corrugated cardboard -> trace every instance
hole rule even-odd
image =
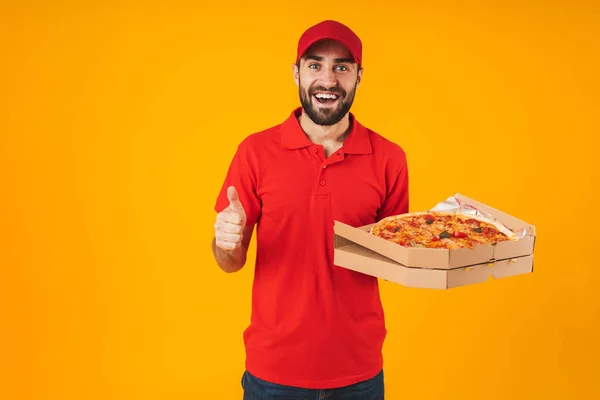
[[[334,230],[335,234],[334,265],[339,266],[411,287],[445,289],[487,281],[490,277],[499,278],[533,272],[533,253],[536,235],[534,226],[468,197],[456,193],[455,198],[491,215],[508,228],[514,231],[525,229],[526,235],[516,242],[512,241],[501,242],[495,245],[481,245],[471,249],[457,249],[453,250],[441,249],[411,248],[403,247],[368,233],[373,224],[359,227],[353,227],[335,220]]]

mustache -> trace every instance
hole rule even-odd
[[[341,97],[345,97],[347,92],[343,89],[338,87],[328,88],[320,86],[318,86],[313,88],[309,89],[309,95],[313,95],[317,92],[328,92],[336,94],[340,96]]]

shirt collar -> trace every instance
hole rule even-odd
[[[283,148],[292,149],[298,149],[314,145],[302,129],[297,118],[302,114],[302,108],[298,106],[281,125],[282,139]],[[342,148],[346,154],[370,154],[372,149],[369,131],[357,121],[354,115],[350,113],[351,130],[344,142]]]

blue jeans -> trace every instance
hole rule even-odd
[[[244,395],[243,400],[384,400],[384,380],[383,369],[374,378],[348,386],[332,389],[308,389],[279,385],[262,380],[252,375],[246,371],[242,378],[242,386],[244,389]]]

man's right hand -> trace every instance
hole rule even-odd
[[[237,250],[242,245],[243,232],[246,222],[246,214],[237,194],[235,187],[230,186],[227,191],[227,195],[230,203],[229,206],[219,213],[218,213],[214,227],[215,231],[216,246],[226,252],[231,253]]]

